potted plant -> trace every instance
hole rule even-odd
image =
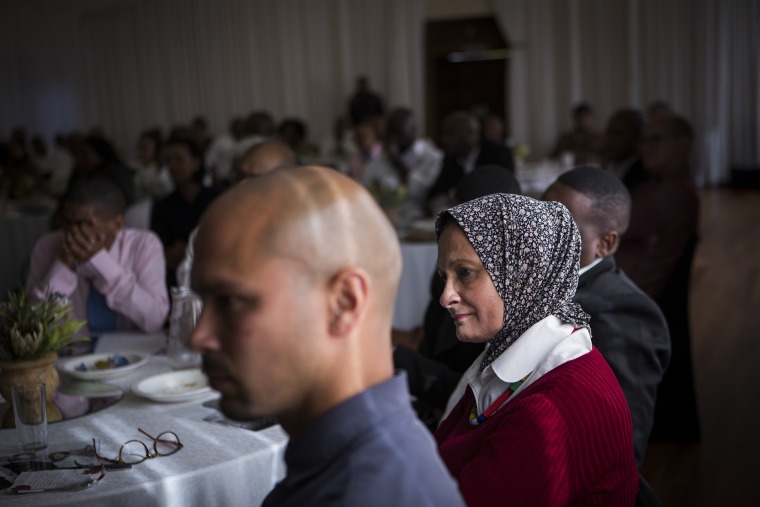
[[[45,383],[48,409],[48,420],[55,421],[61,418],[60,412],[50,401],[59,386],[59,376],[55,366],[58,352],[76,342],[89,340],[89,338],[75,336],[85,323],[73,318],[71,305],[67,297],[54,293],[48,294],[43,300],[35,301],[22,290],[8,292],[8,301],[0,305],[0,393],[10,406],[11,400],[11,386],[18,384],[40,382]],[[11,428],[14,424],[11,406],[2,421],[2,426]]]
[[[379,205],[384,211],[395,228],[398,224],[398,211],[400,206],[406,197],[407,191],[405,185],[392,186],[388,186],[380,182],[374,182],[368,187],[371,194]]]

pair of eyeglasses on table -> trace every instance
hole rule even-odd
[[[82,480],[82,475],[74,476],[57,476],[58,480],[33,481],[29,483],[15,485],[9,488],[8,492],[12,494],[23,494],[45,492],[55,492],[74,491],[88,488],[100,482],[105,476],[106,470],[127,469],[146,460],[161,457],[170,456],[184,447],[177,434],[170,431],[161,432],[155,437],[138,427],[139,432],[151,439],[152,447],[137,439],[130,440],[121,445],[117,459],[108,458],[99,453],[97,442],[92,438],[92,452],[94,456],[100,463],[83,464],[74,459],[75,467],[57,467],[53,469],[35,471],[41,473],[51,472],[59,474],[79,470],[86,477]]]
[[[117,459],[109,458],[102,455],[98,452],[98,445],[93,437],[93,450],[95,458],[107,464],[105,468],[118,468],[119,464],[127,468],[153,458],[170,456],[184,447],[177,434],[171,431],[165,431],[159,434],[155,437],[149,434],[140,428],[137,430],[152,440],[152,449],[141,440],[133,439],[122,444],[119,450]]]

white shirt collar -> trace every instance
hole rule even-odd
[[[514,392],[515,396],[549,371],[566,362],[581,356],[591,350],[591,339],[587,328],[582,328],[573,333],[574,327],[569,324],[563,324],[556,316],[549,316],[530,327],[526,332],[480,373],[480,364],[487,350],[479,356],[465,373],[447,404],[446,415],[464,394],[467,384],[473,390],[479,414],[489,407],[513,383],[530,374],[529,378]]]
[[[604,258],[605,257],[601,257],[601,258],[596,259],[591,263],[579,269],[579,276],[583,275],[584,273],[588,271],[601,262]]]
[[[461,161],[464,173],[467,174],[471,173],[476,167],[477,160],[481,151],[480,146],[474,149]]]

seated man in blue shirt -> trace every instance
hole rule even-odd
[[[191,274],[191,286],[203,299],[203,311],[191,339],[191,346],[204,354],[203,367],[213,387],[222,393],[221,408],[229,416],[241,420],[274,415],[291,437],[285,455],[288,473],[267,498],[264,505],[320,505],[435,506],[464,505],[456,485],[439,458],[433,438],[412,411],[404,375],[394,377],[391,350],[391,322],[401,269],[400,247],[393,227],[367,191],[349,178],[327,168],[303,167],[273,172],[238,185],[215,201],[202,219],[195,243],[195,257]]]

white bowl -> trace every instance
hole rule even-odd
[[[157,375],[145,379],[132,386],[133,392],[147,399],[158,402],[171,403],[189,401],[211,392],[207,377],[198,369],[184,370]]]
[[[95,381],[111,379],[122,377],[129,374],[147,362],[148,356],[141,354],[129,352],[118,353],[128,360],[129,364],[112,368],[102,369],[96,369],[96,362],[107,360],[113,357],[116,353],[100,353],[76,357],[69,360],[61,366],[61,370],[66,374],[77,379]],[[76,369],[82,365],[87,369],[83,371]]]

